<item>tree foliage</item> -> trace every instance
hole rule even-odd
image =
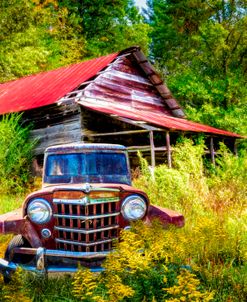
[[[1,82],[26,75],[68,64],[82,59],[85,52],[84,47],[85,42],[82,36],[80,36],[81,28],[77,23],[75,19],[68,15],[68,10],[65,8],[60,9],[57,5],[56,1],[38,1],[12,0],[8,1],[4,0],[0,2],[0,18],[2,21],[0,24],[0,80]]]
[[[86,48],[88,56],[97,56],[110,53],[124,48],[138,44],[146,51],[148,47],[148,38],[149,26],[142,22],[143,17],[139,13],[132,0],[116,0],[112,1],[104,0],[92,0],[78,1],[64,0],[59,2],[59,6],[68,8],[71,14],[75,14],[79,16],[84,35],[87,42]]]
[[[129,46],[137,44],[141,45],[145,51],[148,47],[148,36],[149,26],[143,23],[141,15],[138,12],[132,1],[128,0],[102,1],[85,1],[65,0],[61,1],[51,0],[1,0],[0,5],[0,82],[2,82],[41,71],[77,62],[90,57],[100,56],[109,53],[117,51]]]
[[[150,0],[149,5],[150,10],[148,22],[152,25],[152,54],[164,74],[171,89],[190,114],[195,107],[199,115],[191,115],[198,120],[204,122],[211,122],[212,125],[225,127],[230,130],[234,130],[235,126],[228,123],[218,123],[219,118],[224,119],[232,110],[236,111],[236,107],[241,108],[240,116],[244,116],[246,101],[247,89],[245,84],[247,69],[247,30],[246,0],[233,1],[211,0],[206,1],[196,0]],[[209,110],[215,111],[216,119],[213,123],[206,117]],[[246,131],[245,127],[240,127],[240,132]],[[219,114],[218,107],[222,109]]]

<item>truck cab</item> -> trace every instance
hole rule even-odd
[[[141,220],[150,224],[153,219],[159,219],[164,226],[171,224],[180,227],[184,225],[184,217],[180,214],[170,210],[151,205],[146,193],[131,186],[131,174],[127,151],[123,145],[103,144],[89,144],[77,143],[50,147],[46,150],[44,158],[43,179],[41,190],[31,193],[25,200],[22,208],[0,216],[0,234],[11,233],[15,235],[7,248],[4,259],[0,259],[0,272],[8,279],[13,271],[19,266],[26,270],[40,272],[74,272],[78,269],[78,265],[88,267],[93,271],[100,271],[102,262],[113,249],[113,243],[119,239],[120,230],[129,228],[133,221]]]

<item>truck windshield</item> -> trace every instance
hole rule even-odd
[[[47,155],[44,182],[52,184],[57,183],[82,183],[86,182],[93,183],[116,183],[131,184],[130,175],[125,153],[100,152],[92,152],[88,153],[57,154]]]

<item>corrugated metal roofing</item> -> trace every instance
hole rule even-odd
[[[81,84],[97,74],[101,70],[104,68],[116,58],[118,54],[116,53],[101,57],[65,67],[59,68],[55,70],[44,72],[38,74],[25,77],[12,81],[0,84],[0,114],[23,111],[40,107],[52,104],[56,102],[65,95],[77,87]]]
[[[197,132],[201,132],[221,135],[226,136],[237,137],[241,137],[240,135],[227,131],[219,129],[205,125],[197,123],[184,119],[169,116],[157,111],[152,111],[139,110],[132,107],[127,108],[127,107],[120,106],[116,103],[108,103],[107,108],[103,103],[98,100],[93,102],[93,100],[87,100],[86,98],[79,101],[79,103],[89,109],[93,110],[107,114],[126,118],[137,121],[143,121],[153,125],[166,128],[172,130],[176,130]]]

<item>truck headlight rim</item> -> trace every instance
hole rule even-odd
[[[133,195],[131,195],[125,198],[122,204],[121,211],[121,213],[125,219],[129,221],[133,221],[141,219],[145,216],[147,209],[147,203],[145,199],[139,195],[135,194]]]
[[[28,205],[27,210],[27,214],[29,218],[33,223],[40,224],[44,224],[50,221],[52,216],[52,210],[51,206],[47,200],[40,198],[34,198]]]

